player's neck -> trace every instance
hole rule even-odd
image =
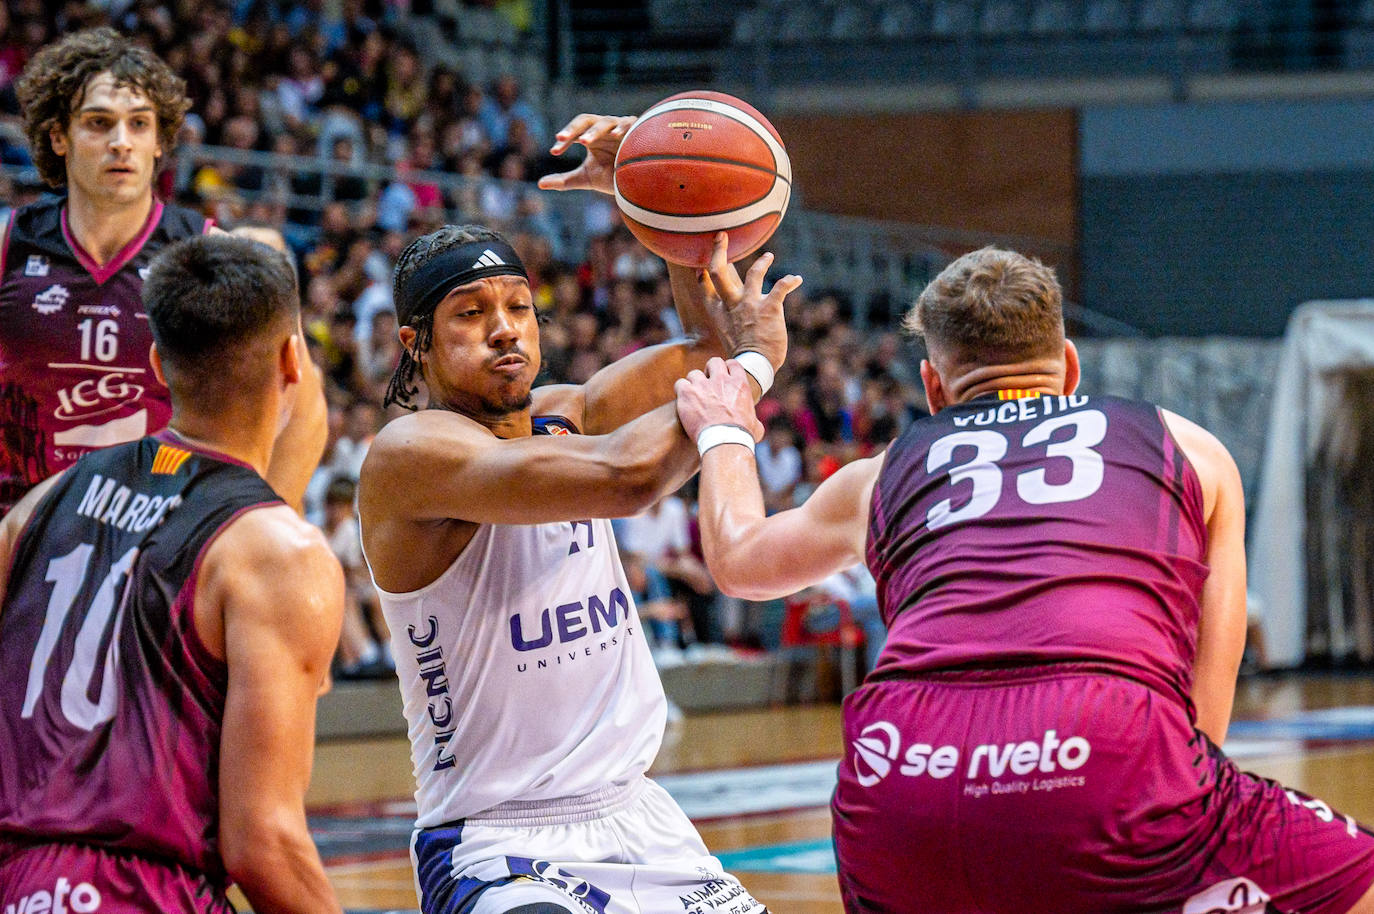
[[[247,418],[221,412],[212,416],[200,416],[176,410],[167,428],[171,433],[189,444],[201,449],[218,453],[249,465],[261,476],[265,476],[271,457],[275,436],[273,431]]]
[[[532,436],[533,432],[532,415],[529,407],[512,412],[493,413],[477,408],[470,408],[463,405],[440,402],[432,398],[426,408],[444,410],[458,413],[487,428],[498,438],[507,439]]]
[[[140,234],[146,225],[153,206],[153,196],[150,190],[143,198],[128,204],[113,204],[97,201],[71,187],[66,204],[68,228],[76,242],[96,263],[102,266],[111,260]]]

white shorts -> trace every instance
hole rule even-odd
[[[574,914],[766,914],[766,909],[708,852],[694,827],[667,792],[647,778],[586,796],[562,800],[504,804],[491,812],[450,825],[415,831],[411,850],[422,914],[499,914],[528,904],[553,904]]]

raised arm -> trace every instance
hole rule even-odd
[[[287,424],[277,436],[265,475],[266,481],[299,514],[303,513],[304,494],[324,452],[328,435],[327,406],[324,393],[322,372],[309,355],[302,337],[297,337],[300,353],[301,377],[292,414]]]
[[[221,738],[219,842],[227,871],[259,914],[341,911],[307,828],[304,801],[312,766],[316,700],[324,682],[341,625],[344,591],[343,573],[321,534],[282,506],[251,511],[232,524],[208,551],[197,585],[198,629],[210,650],[226,660],[229,679]]]
[[[609,431],[674,397],[674,383],[690,371],[704,368],[709,359],[751,350],[762,353],[775,370],[782,365],[786,354],[786,330],[783,310],[786,297],[801,284],[800,276],[783,276],[765,295],[762,285],[773,255],[764,253],[752,265],[743,280],[725,258],[727,236],[719,234],[711,267],[699,284],[718,330],[702,343],[670,344],[638,351],[600,370],[584,385],[584,426],[588,432]],[[755,398],[763,394],[756,382],[751,386]]]
[[[374,440],[362,469],[360,505],[366,530],[369,517],[396,516],[395,505],[405,505],[404,516],[411,521],[458,519],[475,523],[527,524],[633,515],[680,486],[696,470],[696,451],[679,428],[674,405],[670,402],[605,435],[541,436],[501,439],[462,414],[432,409],[394,420]]]
[[[881,456],[852,462],[827,479],[801,507],[765,517],[763,499],[752,449],[736,444],[722,444],[708,449],[702,458],[699,523],[707,566],[720,589],[730,595],[758,601],[792,594],[864,559],[868,508],[882,460]],[[712,360],[706,372],[693,372],[677,385],[679,415],[689,437],[696,440],[709,425],[736,425],[752,430],[757,425],[748,377],[737,364]]]
[[[1162,412],[1166,424],[1197,473],[1202,486],[1208,535],[1207,562],[1210,572],[1202,592],[1194,675],[1191,695],[1196,709],[1198,728],[1219,746],[1225,739],[1233,706],[1235,689],[1246,638],[1246,562],[1244,550],[1244,505],[1242,484],[1235,462],[1225,447],[1209,431],[1173,413]]]

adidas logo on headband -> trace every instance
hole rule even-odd
[[[470,269],[479,269],[483,267],[505,266],[506,262],[499,257],[495,252],[488,247],[472,266]]]

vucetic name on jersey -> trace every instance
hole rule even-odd
[[[1044,395],[1003,401],[997,405],[970,415],[952,417],[956,426],[963,427],[971,425],[980,426],[1027,421],[1045,416],[1049,416],[1086,406],[1090,400],[1087,396],[1069,395],[1052,396]]]
[[[94,473],[92,479],[77,509],[78,514],[123,531],[144,532],[154,527],[183,500],[180,494],[167,497],[136,492],[114,479],[108,479]]]

